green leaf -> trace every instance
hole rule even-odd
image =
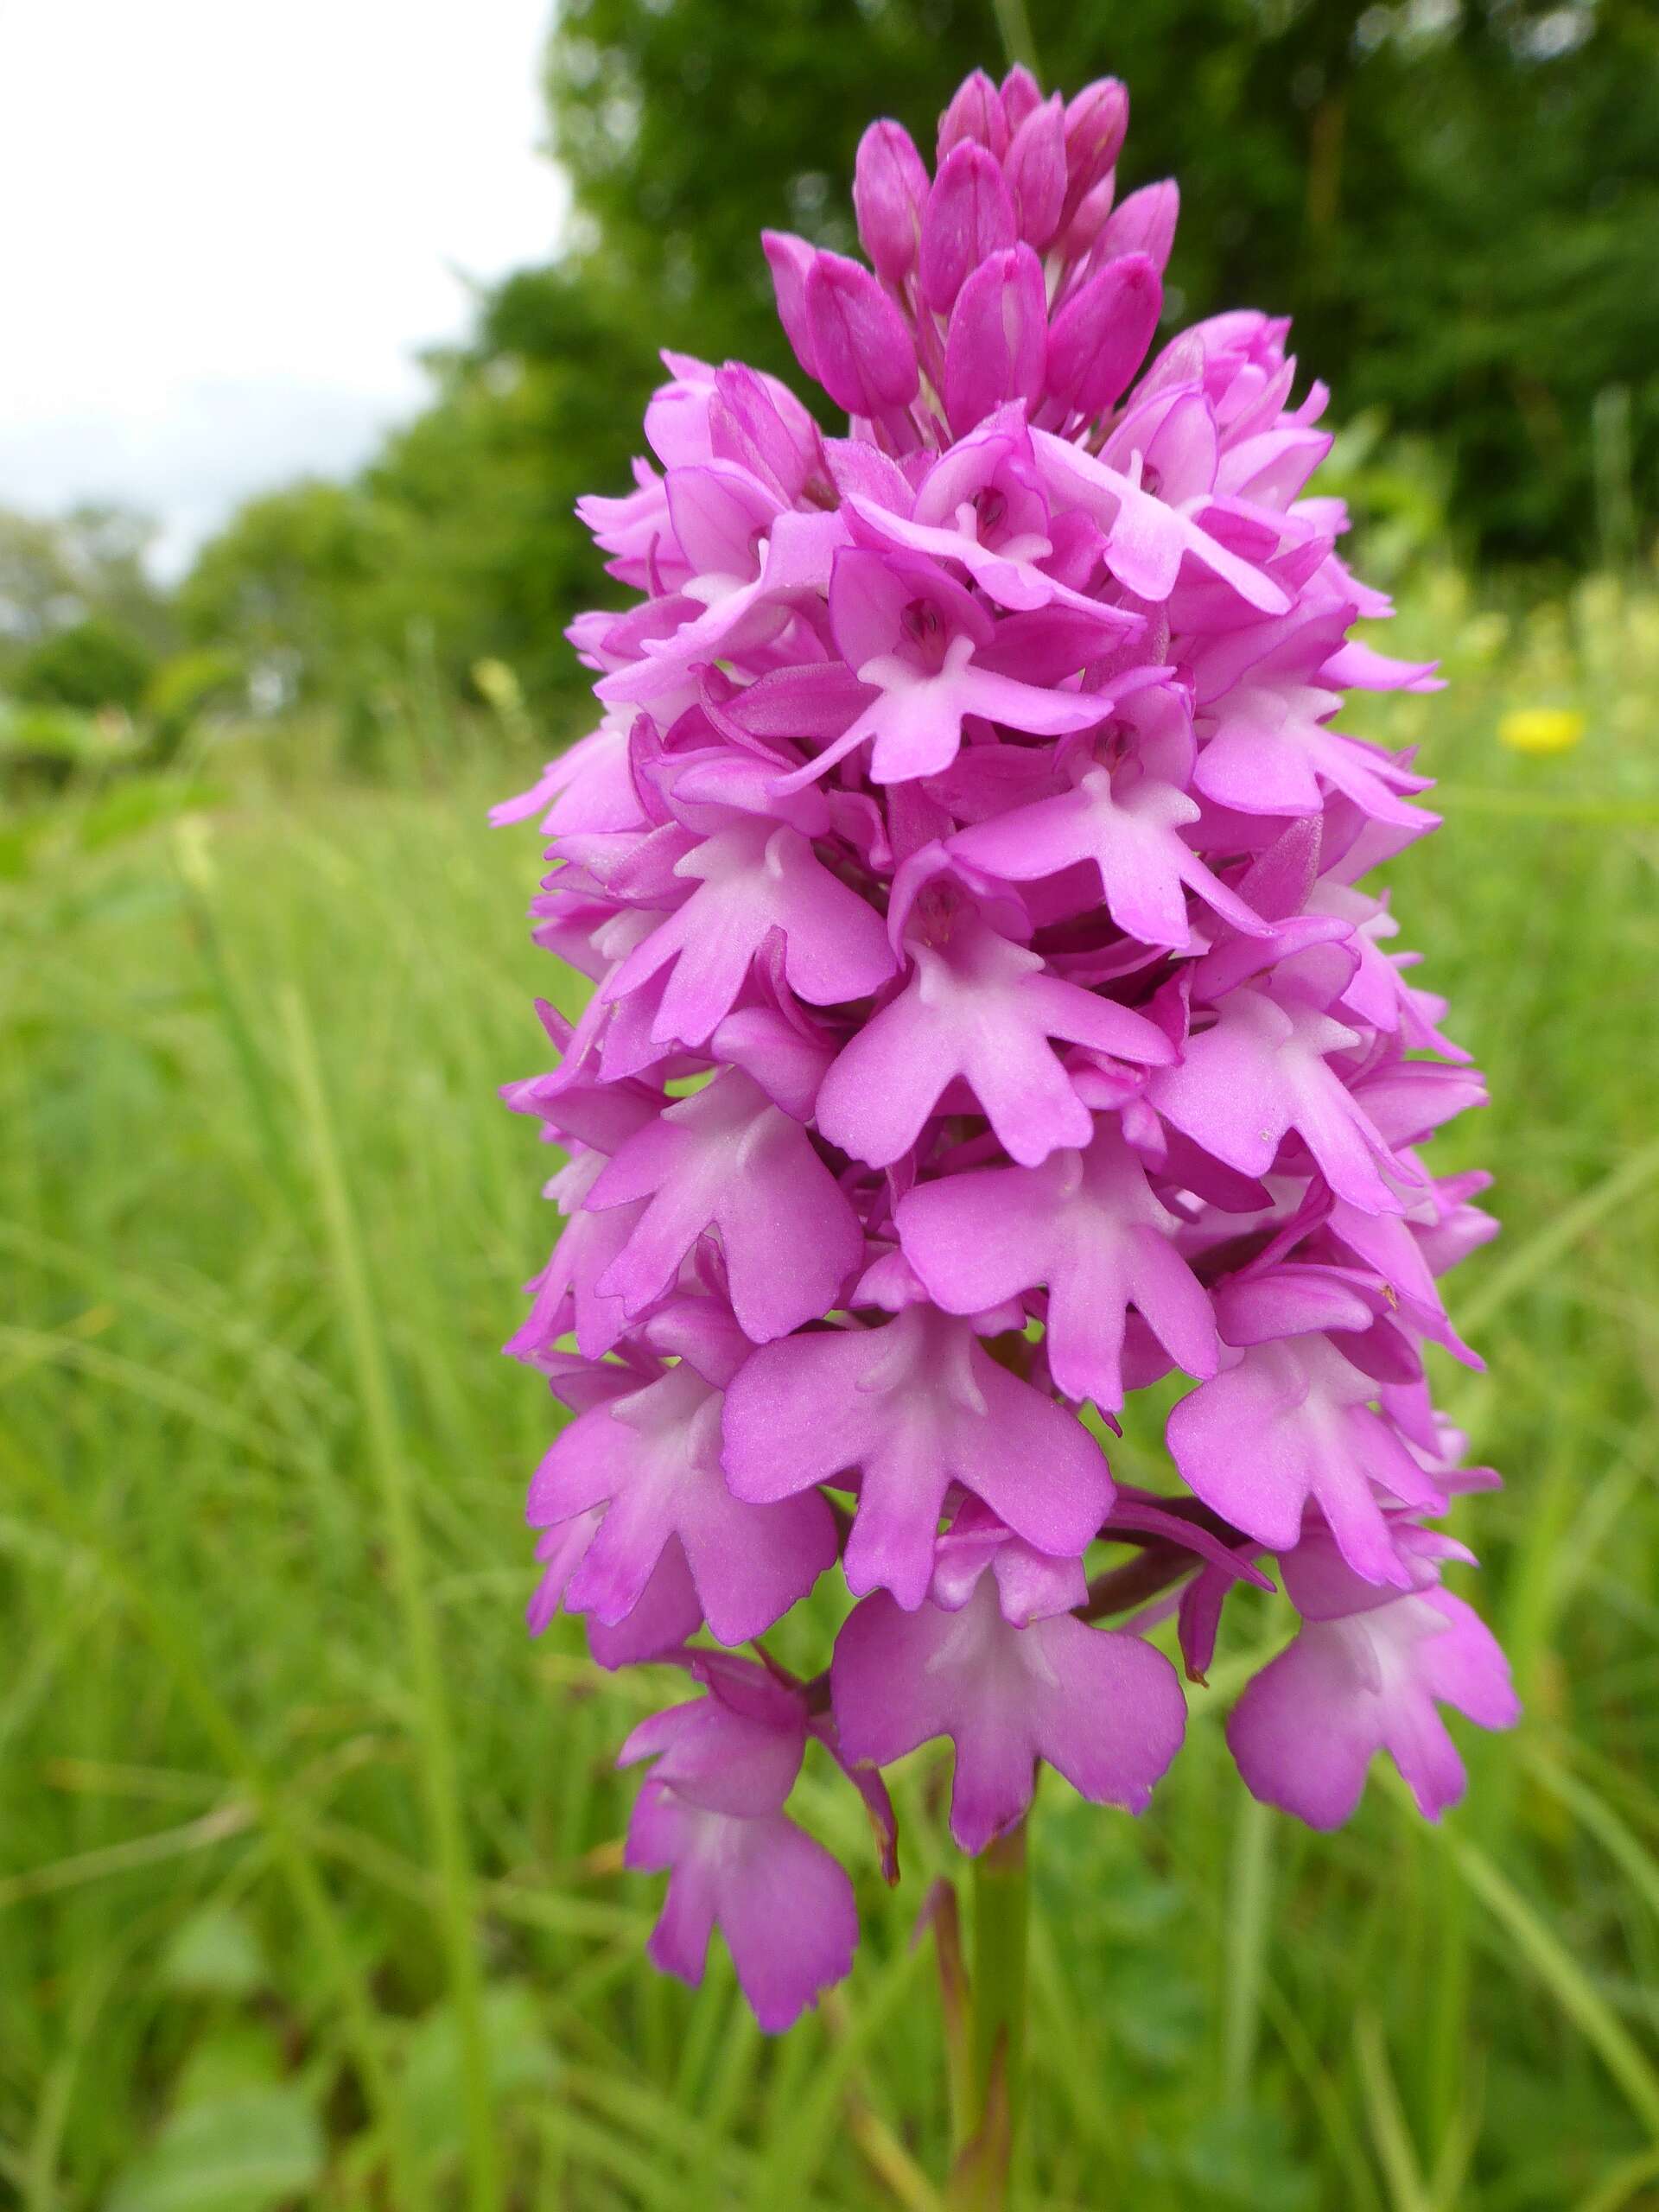
[[[176,1932],[164,1955],[160,1976],[163,1987],[177,1993],[238,1998],[248,1996],[264,1984],[267,1972],[257,1940],[246,1917],[228,1905],[209,1904],[191,1916]]]
[[[1246,2109],[1218,2109],[1204,2117],[1176,2143],[1143,2145],[1136,2162],[1145,2172],[1186,2184],[1179,2200],[1240,2212],[1310,2212],[1319,2200],[1315,2177],[1291,2154],[1285,2122],[1275,2115]]]
[[[311,2189],[321,2177],[325,2158],[322,2133],[306,2098],[292,2087],[276,2087],[187,2107],[174,2113],[152,2146],[117,2182],[104,2212],[263,2212]]]
[[[193,2045],[176,2083],[172,2101],[175,2113],[188,2106],[216,2105],[282,2085],[286,2067],[279,2032],[270,2022],[257,2018],[233,2017],[224,2020]]]
[[[214,786],[169,778],[135,776],[111,786],[89,805],[79,821],[79,842],[86,851],[99,851],[141,835],[159,825],[188,813],[206,811],[223,802],[223,793]]]
[[[404,2072],[404,2101],[416,2153],[430,2158],[460,2151],[463,2144],[461,2049],[454,2009],[447,2004],[435,2009],[416,2024],[409,2040]],[[485,1994],[482,2023],[493,2102],[498,2107],[514,2097],[550,2090],[557,2069],[531,1990],[520,1982],[493,1985]]]

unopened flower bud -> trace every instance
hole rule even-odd
[[[861,264],[828,251],[815,257],[805,283],[805,311],[817,378],[835,401],[852,414],[873,418],[907,404],[918,390],[918,371],[913,342],[904,320],[873,276]]]
[[[992,255],[1012,246],[1018,237],[1014,206],[998,160],[977,143],[957,145],[944,161],[932,186],[923,219],[920,241],[920,278],[925,298],[937,313],[948,313],[969,272]]]
[[[1034,404],[1043,388],[1047,329],[1046,292],[1041,266],[1030,245],[1020,244],[995,256],[976,270],[963,286],[952,311],[946,353],[944,393],[947,418],[953,435],[962,437],[1006,401],[1019,398]]]
[[[1065,110],[1065,141],[1069,177],[1065,213],[1068,220],[1085,196],[1113,169],[1127,135],[1129,107],[1128,90],[1119,80],[1109,78],[1095,81],[1073,98]]]
[[[883,119],[870,125],[861,140],[856,158],[853,196],[860,240],[879,275],[890,284],[900,284],[915,264],[922,216],[931,188],[927,170],[909,134],[896,122]]]
[[[798,361],[808,375],[816,378],[817,374],[805,309],[805,283],[815,254],[809,243],[795,235],[767,230],[761,232],[761,243],[772,275],[779,319]]]
[[[964,80],[939,118],[936,158],[942,166],[952,149],[963,143],[975,143],[988,149],[1000,161],[1009,142],[1009,128],[997,88],[982,70],[976,70]]]
[[[1021,237],[1040,253],[1044,251],[1059,231],[1067,187],[1063,104],[1057,94],[1052,99],[1032,110],[1016,130],[1003,167]]]
[[[1145,254],[1132,254],[1114,260],[1090,278],[1064,307],[1048,335],[1047,384],[1050,392],[1072,412],[1090,420],[1112,405],[1126,388],[1140,365],[1156,328],[1163,293],[1157,269]]]
[[[1170,258],[1179,210],[1179,188],[1173,179],[1146,186],[1118,204],[1101,230],[1093,255],[1097,266],[1118,256],[1144,254],[1161,274]]]

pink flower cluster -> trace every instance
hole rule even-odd
[[[1435,1179],[1418,1142],[1482,1094],[1360,876],[1434,825],[1405,761],[1332,727],[1347,689],[1429,688],[1433,677],[1347,634],[1388,607],[1338,557],[1342,505],[1305,490],[1327,446],[1320,386],[1296,403],[1284,322],[1243,311],[1188,329],[1150,359],[1178,202],[1172,183],[1115,197],[1128,99],[1109,79],[1064,103],[1016,69],[999,88],[976,73],[942,117],[934,175],[897,124],[876,123],[859,148],[855,204],[870,269],[789,236],[766,238],[782,321],[804,370],[852,420],[831,437],[776,378],[669,354],[631,493],[582,510],[633,605],[572,625],[603,719],[499,817],[541,817],[551,865],[533,906],[535,938],[593,982],[574,1029],[544,1009],[558,1065],[508,1092],[569,1157],[548,1187],[565,1219],[512,1350],[572,1411],[529,1493],[544,1573],[530,1618],[581,1613],[600,1663],[676,1662],[699,1694],[634,1732],[623,1758],[652,1758],[628,1837],[628,1863],[671,1876],[653,1958],[695,1982],[717,1924],[762,2025],[782,2028],[849,1965],[856,1929],[848,1875],[784,1810],[811,1738],[893,1828],[880,1768],[937,1736],[955,1745],[952,1834],[972,1853],[1020,1819],[1043,1761],[1093,1802],[1141,1810],[1183,1738],[1178,1671],[1142,1632],[1173,1612],[1188,1676],[1202,1681],[1228,1592],[1277,1573],[1303,1624],[1236,1705],[1228,1738],[1249,1789],[1321,1827],[1352,1811],[1373,1752],[1387,1749],[1432,1817],[1464,1783],[1440,1705],[1501,1727],[1515,1707],[1497,1646],[1440,1573],[1462,1548],[1423,1524],[1489,1473],[1462,1471],[1424,1381],[1426,1341],[1466,1360],[1435,1281],[1489,1233],[1476,1175]],[[1115,1483],[1096,1432],[1172,1369],[1196,1382],[1168,1420],[1169,1492]],[[837,1566],[854,1599],[820,1677],[725,1651],[760,1637]]]

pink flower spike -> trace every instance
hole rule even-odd
[[[762,238],[783,326],[802,368],[850,418],[834,436],[777,377],[667,351],[630,480],[577,508],[626,606],[575,614],[564,630],[601,704],[594,726],[498,817],[535,823],[544,853],[529,931],[581,979],[579,1017],[543,1016],[557,1064],[502,1092],[554,1154],[538,1176],[561,1228],[509,1344],[569,1416],[531,1487],[540,1577],[529,1617],[581,1616],[596,1662],[678,1664],[708,1694],[642,1726],[624,1755],[653,1759],[629,1829],[628,1863],[669,1872],[652,1958],[693,1982],[718,1925],[761,2024],[782,2028],[846,1970],[855,1931],[846,1878],[785,1811],[809,1737],[861,1794],[892,1880],[897,1831],[880,1764],[938,1734],[957,1743],[953,1832],[976,1850],[1020,1817],[1044,1758],[1096,1801],[1140,1808],[1181,1739],[1180,1686],[1156,1650],[1084,1618],[1168,1624],[1200,1680],[1238,1586],[1284,1586],[1302,1631],[1243,1696],[1230,1732],[1248,1787],[1322,1826],[1347,1816],[1376,1749],[1390,1751],[1430,1818],[1463,1786],[1440,1707],[1503,1726],[1514,1703],[1496,1646],[1438,1579],[1462,1547],[1424,1522],[1496,1481],[1434,1410],[1428,1343],[1470,1362],[1436,1280],[1493,1233],[1478,1173],[1437,1175],[1420,1148],[1484,1093],[1369,874],[1437,826],[1412,757],[1344,732],[1346,694],[1431,690],[1433,664],[1394,658],[1351,633],[1393,611],[1337,551],[1350,516],[1321,484],[1330,394],[1298,370],[1285,317],[1223,311],[1158,341],[1179,198],[1173,181],[1116,196],[1129,99],[1110,79],[1065,100],[1014,67],[1000,87],[976,71],[939,118],[937,175],[898,123],[874,122],[858,145],[852,202],[867,265],[779,232]],[[1127,1433],[1173,1370],[1192,1378],[1166,1417],[1171,1478],[1155,1491],[1116,1486],[1097,1434]],[[795,1614],[758,1664],[717,1650]],[[826,1674],[818,1627],[855,1600]],[[800,1605],[833,1567],[840,1599]]]

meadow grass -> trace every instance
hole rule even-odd
[[[296,735],[220,741],[157,791],[111,785],[26,805],[1,837],[0,1187],[0,2200],[37,2212],[260,2212],[260,2207],[931,2208],[948,2133],[931,1955],[909,1938],[929,1881],[949,1868],[939,1756],[901,1770],[904,1880],[884,1891],[853,1795],[809,1767],[804,1813],[856,1870],[866,1936],[852,1980],[781,2042],[754,2031],[718,1953],[698,1993],[657,1979],[642,1956],[660,1885],[620,1869],[631,1781],[610,1760],[666,1678],[597,1675],[569,1623],[528,1643],[523,1486],[556,1412],[531,1376],[497,1356],[553,1224],[536,1188],[550,1160],[493,1094],[544,1057],[530,999],[552,978],[522,938],[534,837],[485,830],[482,808],[537,766],[428,708],[378,783],[335,773]],[[1442,578],[1408,610],[1405,642],[1453,643],[1449,695],[1382,705],[1372,719],[1445,779],[1446,830],[1392,870],[1403,931],[1490,1077],[1493,1104],[1441,1143],[1440,1164],[1492,1166],[1505,1235],[1454,1281],[1453,1312],[1491,1367],[1441,1376],[1452,1409],[1510,1486],[1457,1514],[1486,1561],[1475,1593],[1510,1644],[1528,1712],[1513,1736],[1468,1744],[1470,1800],[1430,1831],[1379,1776],[1351,1828],[1317,1840],[1251,1804],[1226,1759],[1217,1718],[1288,1624],[1277,1600],[1239,1608],[1176,1769],[1141,1822],[1085,1807],[1051,1776],[1033,1817],[1033,2103],[1021,2206],[1596,2212],[1659,2204],[1658,1444],[1659,1160],[1652,1027],[1659,928],[1659,600],[1599,582],[1560,613],[1505,624]],[[1554,760],[1507,755],[1494,739],[1502,710],[1537,701],[1583,707],[1584,742]],[[812,1664],[834,1625],[822,1605],[780,1646]],[[1126,1467],[1157,1471],[1159,1427],[1143,1419],[1124,1440]]]

